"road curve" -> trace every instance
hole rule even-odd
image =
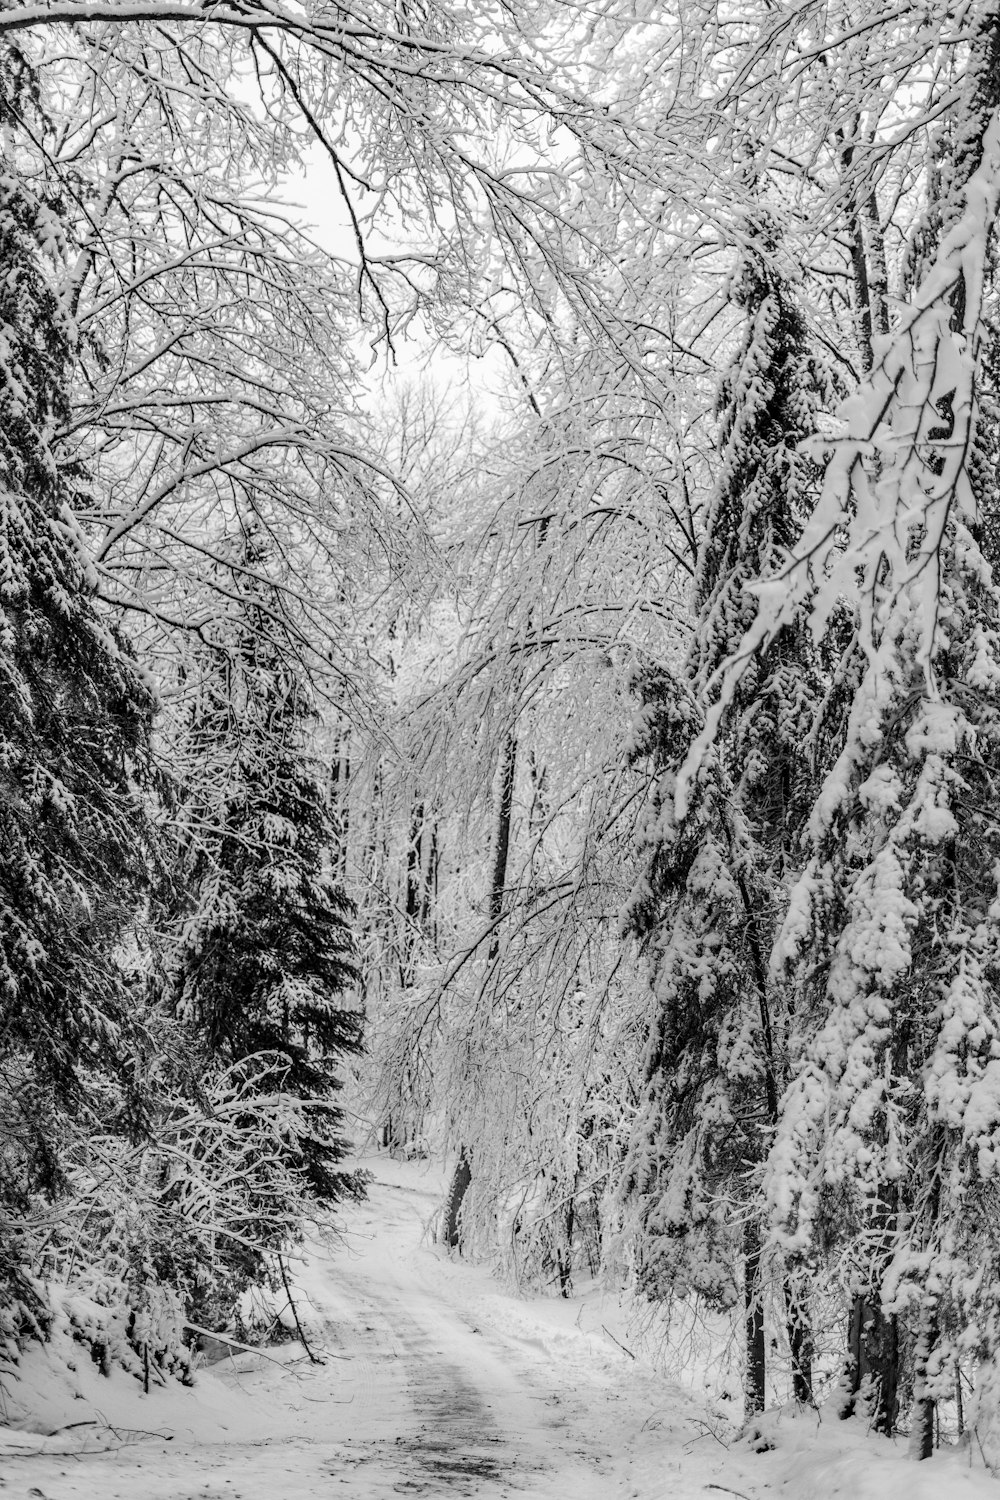
[[[374,1183],[368,1213],[352,1224],[345,1248],[332,1259],[319,1287],[313,1280],[310,1290],[325,1345],[342,1359],[352,1385],[354,1431],[342,1454],[349,1468],[376,1465],[389,1493],[496,1497],[529,1493],[571,1496],[578,1500],[609,1493],[603,1472],[612,1455],[585,1430],[591,1402],[582,1405],[540,1341],[494,1325],[481,1317],[460,1273],[450,1279],[440,1257],[419,1244],[434,1197],[418,1189]],[[392,1432],[386,1432],[386,1396],[392,1391]]]

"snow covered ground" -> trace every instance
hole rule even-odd
[[[78,1350],[75,1372],[65,1372],[58,1349],[29,1356],[19,1385],[1,1393],[8,1425],[0,1429],[0,1496],[74,1500],[378,1500],[400,1495],[568,1500],[725,1500],[726,1496],[796,1500],[998,1500],[1000,1491],[973,1450],[951,1451],[919,1466],[851,1424],[783,1415],[767,1419],[775,1449],[754,1454],[719,1414],[614,1342],[624,1332],[616,1308],[597,1293],[573,1300],[520,1300],[480,1270],[451,1260],[427,1241],[425,1229],[441,1198],[441,1171],[379,1157],[367,1164],[376,1174],[368,1202],[346,1215],[347,1234],[340,1249],[314,1251],[296,1275],[308,1317],[306,1332],[326,1362],[312,1366],[298,1343],[232,1357],[201,1371],[193,1391],[176,1387],[144,1396],[134,1380],[118,1372],[106,1380]]]

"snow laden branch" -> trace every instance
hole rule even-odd
[[[144,22],[207,25],[253,32],[269,29],[334,49],[338,55],[353,44],[397,44],[407,51],[438,53],[453,66],[455,50],[448,42],[422,37],[417,40],[409,30],[397,30],[385,24],[387,13],[376,21],[341,6],[333,7],[325,18],[315,6],[285,5],[266,0],[256,4],[221,5],[198,0],[192,3],[155,0],[151,3],[81,3],[69,2],[36,6],[10,7],[0,17],[0,35],[28,30],[43,25],[74,25],[110,22],[115,25]],[[503,60],[481,54],[476,58],[495,66]]]
[[[818,639],[845,598],[858,604],[858,637],[868,656],[867,693],[858,694],[853,715],[870,714],[883,682],[894,673],[901,631],[913,636],[913,657],[931,701],[938,697],[932,662],[938,619],[941,550],[952,511],[970,524],[976,518],[967,462],[975,418],[975,383],[986,249],[1000,201],[1000,116],[994,116],[984,135],[982,161],[966,186],[964,212],[948,234],[896,332],[883,341],[870,374],[838,410],[836,434],[813,441],[828,456],[821,495],[799,541],[773,575],[747,587],[758,597],[757,615],[734,653],[721,665],[708,686],[718,694],[677,778],[677,816],[685,816],[692,786],[749,663],[807,608],[813,632]],[[835,785],[846,783],[843,766],[827,782],[832,797],[821,800],[816,813],[825,823],[836,807]],[[850,733],[845,756],[857,738]]]

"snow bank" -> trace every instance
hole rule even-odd
[[[906,1457],[906,1438],[893,1442],[869,1432],[859,1419],[840,1420],[833,1414],[784,1410],[765,1414],[738,1446],[749,1452],[763,1441],[774,1444],[772,1450],[754,1454],[754,1463],[769,1493],[786,1496],[791,1500],[895,1500],[998,1500],[1000,1489],[972,1444],[939,1450],[931,1459],[918,1463]]]

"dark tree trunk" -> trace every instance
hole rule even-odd
[[[787,1328],[792,1368],[793,1395],[796,1402],[803,1404],[813,1404],[812,1373],[812,1364],[814,1348],[811,1328],[804,1296],[796,1282],[789,1277],[785,1283],[784,1290],[787,1314]]]
[[[409,843],[408,842],[404,909],[405,919],[400,958],[401,986],[408,989],[413,983],[418,940],[423,921],[425,902],[423,855],[424,827],[424,804],[417,801],[412,810]]]
[[[349,800],[351,768],[349,731],[345,731],[341,737],[338,749],[331,763],[331,792],[332,820],[335,837],[332,850],[334,868],[339,879],[346,880],[348,872],[348,847],[350,832],[350,820]]]
[[[744,1279],[746,1367],[745,1390],[745,1416],[748,1421],[765,1409],[765,1340],[761,1280],[761,1249],[759,1224],[751,1219],[744,1228]]]
[[[441,1237],[442,1242],[451,1249],[461,1248],[461,1211],[472,1180],[471,1166],[464,1149],[460,1153],[452,1178],[445,1203],[444,1218]]]
[[[503,912],[503,898],[506,886],[518,746],[516,732],[512,726],[505,738],[501,760],[496,836],[489,902],[489,914],[491,922],[497,923]],[[491,948],[491,958],[496,956],[498,941],[495,933]]]
[[[766,1356],[762,1300],[760,1224],[751,1218],[744,1228],[744,1262],[746,1364],[745,1415],[747,1420],[765,1409]],[[756,985],[763,1051],[765,1102],[768,1122],[773,1128],[778,1122],[778,1082],[771,1012],[767,984],[767,968],[757,926],[757,916],[742,874],[736,875],[743,905],[748,918],[747,931],[750,954]],[[733,836],[728,829],[731,850]]]
[[[900,1356],[898,1323],[894,1315],[885,1315],[879,1307],[862,1295],[857,1295],[852,1306],[848,1342],[851,1371],[850,1396],[841,1412],[842,1417],[851,1416],[856,1409],[856,1398],[868,1381],[871,1387],[870,1421],[873,1429],[886,1436],[893,1436],[898,1412],[898,1393]]]
[[[512,726],[505,739],[501,762],[496,838],[488,909],[491,923],[497,923],[502,915],[509,853],[517,753],[517,736]],[[462,1146],[446,1199],[442,1240],[451,1248],[461,1248],[462,1236],[460,1211],[472,1180],[471,1165],[464,1147]],[[495,960],[499,947],[498,932],[494,930],[489,952],[490,963]]]
[[[566,1248],[557,1251],[556,1262],[560,1288],[560,1295],[564,1298],[570,1297],[572,1286],[571,1280],[572,1268],[572,1243],[575,1221],[575,1201],[571,1196],[567,1209],[565,1218]]]
[[[936,1340],[933,1313],[925,1312],[921,1325],[915,1352],[914,1371],[914,1400],[909,1447],[909,1456],[917,1461],[932,1457],[935,1444],[935,1426],[936,1402],[928,1391],[928,1365]]]
[[[847,1372],[846,1381],[848,1397],[841,1408],[840,1414],[843,1420],[853,1415],[856,1407],[856,1396],[860,1389],[863,1376],[863,1332],[866,1303],[864,1297],[856,1294],[852,1301],[848,1323],[847,1344]]]
[[[874,363],[874,337],[885,337],[889,333],[888,296],[885,251],[876,193],[872,188],[862,194],[860,205],[849,190],[846,208],[846,226],[851,264],[858,346],[864,373],[870,373]],[[848,141],[842,128],[836,132],[845,176],[849,179],[856,148]],[[852,136],[857,132],[858,118],[853,123]]]
[[[858,344],[864,374],[869,374],[873,365],[873,352],[871,294],[861,226],[856,213],[852,210],[848,217],[848,234],[854,291],[854,302],[857,330]]]
[[[884,238],[879,216],[878,203],[874,188],[863,199],[861,213],[864,225],[864,235],[868,253],[868,282],[870,298],[872,332],[879,337],[886,337],[890,330],[888,303],[888,282]]]

